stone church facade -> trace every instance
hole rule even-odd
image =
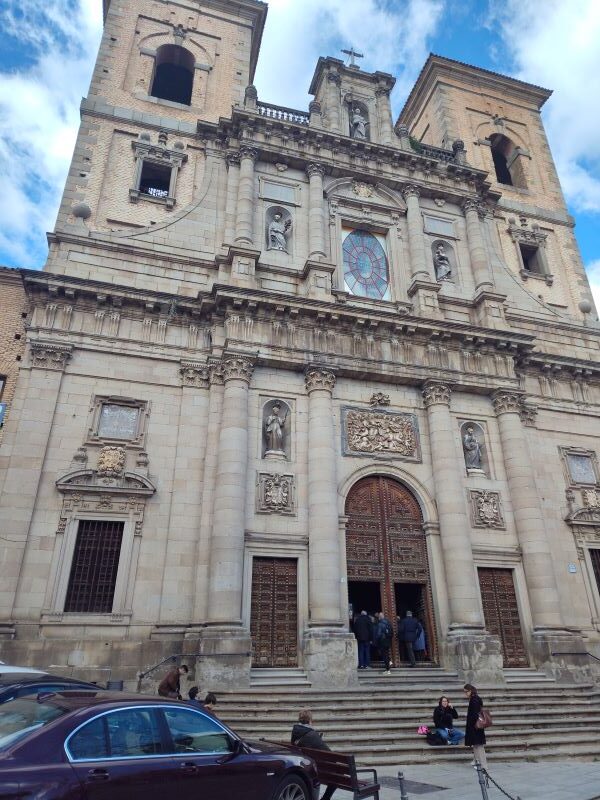
[[[349,625],[354,612],[383,610],[391,620],[411,609],[425,624],[429,659],[471,678],[501,679],[503,667],[539,667],[558,677],[590,677],[587,651],[600,655],[600,403],[599,330],[589,288],[540,117],[548,90],[440,57],[430,56],[395,124],[389,106],[394,77],[323,57],[316,63],[308,112],[275,106],[259,99],[253,81],[267,9],[263,2],[105,0],[105,29],[45,270],[22,272],[30,311],[26,351],[2,445],[0,481],[0,658],[62,668],[84,677],[135,680],[138,670],[184,653],[205,686],[247,686],[254,668],[301,668],[316,686],[345,686],[356,681],[356,645]]]

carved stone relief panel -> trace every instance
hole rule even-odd
[[[117,477],[123,474],[126,461],[126,452],[123,447],[106,446],[101,448],[98,454],[97,469],[97,475],[104,477]]]
[[[291,474],[265,473],[258,473],[257,486],[256,509],[258,513],[269,513],[295,515],[295,477]]]
[[[501,498],[498,492],[482,490],[469,490],[469,495],[471,510],[471,519],[473,527],[486,528],[505,529],[505,523],[502,510]]]
[[[391,457],[420,462],[421,458],[418,424],[415,414],[395,413],[382,410],[368,410],[349,407],[343,407],[342,445],[344,455],[358,456],[362,455]]]

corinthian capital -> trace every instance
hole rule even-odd
[[[468,198],[463,201],[462,205],[465,215],[472,211],[476,212],[478,216],[482,218],[485,214],[485,210],[477,199]]]
[[[232,151],[226,154],[226,159],[228,166],[239,166],[240,160],[240,151]]]
[[[492,396],[492,401],[495,413],[498,415],[506,413],[515,413],[520,414],[522,407],[522,395],[509,390],[497,390]]]
[[[30,353],[32,366],[44,369],[64,370],[72,354],[72,347],[69,345],[65,345],[48,342],[34,341],[30,343]]]
[[[249,145],[241,145],[239,154],[241,159],[250,159],[254,162],[258,157],[258,151],[256,148]]]
[[[450,385],[437,381],[427,381],[422,388],[422,394],[425,406],[427,408],[435,404],[440,404],[449,405],[451,400],[452,391]]]
[[[316,367],[309,367],[305,373],[305,382],[307,394],[317,390],[324,390],[331,393],[335,387],[336,377],[334,373],[326,368]]]
[[[412,184],[406,184],[402,190],[402,193],[405,199],[408,199],[410,197],[415,197],[418,199],[420,196],[420,190],[416,185]]]
[[[207,364],[198,362],[188,361],[181,361],[180,373],[183,386],[199,388],[208,388],[209,384],[209,368]]]
[[[226,384],[230,380],[239,379],[249,383],[253,374],[254,364],[250,359],[239,356],[226,356],[223,360],[223,378]]]
[[[324,166],[319,163],[315,162],[310,162],[306,167],[306,171],[309,178],[314,175],[318,175],[322,178],[325,172]]]

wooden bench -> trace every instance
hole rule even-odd
[[[327,786],[332,785],[339,789],[353,793],[354,800],[360,800],[364,798],[373,797],[378,800],[380,787],[376,770],[371,768],[357,768],[354,756],[323,750],[308,748],[282,742],[276,742],[275,744],[288,748],[292,751],[300,753],[309,757],[316,763],[318,779],[321,784]],[[365,773],[370,773],[372,780],[366,780],[358,776]]]

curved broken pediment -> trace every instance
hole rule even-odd
[[[96,494],[125,494],[146,497],[153,495],[156,491],[156,487],[146,476],[139,473],[126,471],[116,477],[101,475],[95,470],[89,469],[70,471],[58,478],[55,485],[60,493],[82,492]]]

